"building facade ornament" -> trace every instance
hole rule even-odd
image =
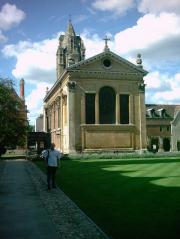
[[[70,91],[71,91],[75,90],[76,86],[76,82],[74,81],[68,81],[67,85]]]
[[[144,93],[145,91],[145,84],[143,83],[139,83],[138,86],[139,92],[140,92]]]

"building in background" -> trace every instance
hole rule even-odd
[[[160,152],[169,151],[176,151],[180,150],[179,144],[180,140],[180,116],[179,109],[180,111],[180,106],[176,105],[169,105],[147,104],[146,107],[146,119],[147,137],[147,141],[148,149],[151,151],[156,151]]]
[[[16,89],[12,88],[12,94],[13,96],[17,101],[19,103],[17,109],[18,109],[18,113],[16,117],[21,120],[22,126],[28,126],[27,114],[28,112],[27,107],[25,101],[25,97],[24,90],[25,84],[24,79],[21,79],[20,81],[19,96],[18,93],[14,90]],[[24,151],[25,145],[24,146],[14,145],[15,148],[16,146],[16,152],[21,152],[23,149]],[[25,139],[24,140],[24,144],[26,144]]]
[[[43,114],[40,114],[36,119],[35,132],[43,132],[44,128],[43,130]]]
[[[180,151],[180,106],[177,106],[175,112],[173,121],[171,123],[171,150],[174,151]]]

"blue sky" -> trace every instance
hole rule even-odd
[[[174,0],[169,1],[165,0],[73,0],[18,0],[10,1],[0,0],[0,76],[14,79],[17,92],[19,92],[19,82],[21,78],[25,78],[25,92],[26,102],[29,112],[29,119],[33,124],[36,117],[42,112],[43,98],[47,87],[51,87],[56,80],[55,64],[55,57],[58,44],[58,40],[59,34],[65,32],[70,14],[76,34],[83,38],[86,49],[86,58],[90,57],[103,51],[104,45],[103,39],[107,34],[111,39],[109,43],[110,50],[132,62],[135,63],[137,53],[142,53],[143,67],[150,72],[145,78],[146,88],[146,103],[171,104],[180,104],[180,0]]]

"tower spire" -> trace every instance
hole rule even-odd
[[[66,33],[67,34],[71,36],[76,36],[73,25],[72,24],[71,19],[71,15],[69,15],[69,19]]]
[[[78,62],[85,59],[85,48],[83,42],[83,41],[80,36],[76,35],[74,28],[72,24],[70,14],[69,16],[69,20],[67,25],[67,29],[65,33],[65,35],[60,35],[59,40],[59,44],[56,55],[57,79],[62,74],[67,67]]]

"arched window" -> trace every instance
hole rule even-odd
[[[99,118],[100,124],[114,124],[115,122],[115,104],[116,100],[115,91],[110,87],[106,86],[102,88],[101,89],[99,93]]]

